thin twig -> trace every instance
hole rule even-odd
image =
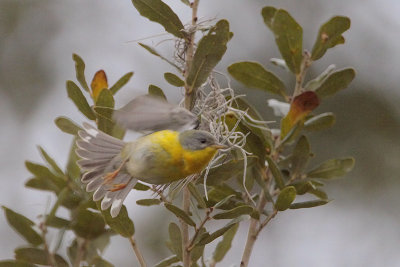
[[[210,215],[213,209],[211,208],[209,208],[206,213],[206,215],[198,227],[196,227],[196,229],[195,233],[192,238],[189,245],[188,250],[191,251],[194,247],[194,243],[201,230],[207,221],[211,219]]]
[[[301,94],[301,93],[303,89],[302,85],[303,85],[304,78],[306,74],[308,69],[311,65],[312,61],[311,60],[311,55],[308,51],[304,51],[302,62],[300,67],[300,71],[297,75],[296,73],[296,83],[294,92],[292,98],[292,102],[297,95]]]
[[[87,239],[83,239],[83,242],[81,239],[77,239],[78,245],[78,247],[76,256],[73,267],[79,267],[81,262],[83,259],[85,255],[86,251],[86,247],[88,243],[88,241]]]
[[[276,209],[261,223],[256,233],[257,236],[265,226],[275,217],[278,212]]]
[[[183,260],[183,267],[190,267],[191,251],[190,253],[189,246],[189,227],[187,223],[180,219],[181,223],[182,234],[182,238],[183,256],[182,254]],[[183,191],[183,210],[188,214],[189,214],[190,202],[190,192],[188,187],[185,187]]]
[[[197,13],[199,2],[199,0],[194,0],[191,5],[192,11],[192,26],[193,30],[189,34],[187,41],[187,46],[185,61],[185,66],[184,71],[185,81],[187,80],[190,69],[192,64],[194,53],[194,46],[196,29],[197,17]],[[188,249],[189,245],[189,225],[182,220],[181,219],[182,241],[183,254],[182,257],[183,267],[190,267],[191,258],[191,254]],[[191,110],[193,101],[195,96],[195,93],[191,87],[185,83],[185,97],[184,101],[186,109]],[[190,192],[188,187],[183,188],[183,210],[187,213],[189,213],[190,207]]]
[[[132,236],[128,238],[135,254],[138,260],[141,267],[145,267],[147,266],[143,256],[139,249],[133,236]]]
[[[188,76],[192,63],[194,54],[194,48],[195,38],[197,19],[197,13],[199,2],[199,0],[194,0],[192,4],[191,3],[192,13],[192,31],[189,32],[189,35],[187,41],[187,46],[185,61],[185,81]],[[185,84],[185,107],[190,110],[192,106],[194,94],[194,88],[190,87],[189,85]]]
[[[246,244],[244,249],[240,266],[243,267],[247,267],[249,262],[252,251],[259,232],[257,228],[259,224],[258,220],[254,218],[251,218],[248,233]],[[260,213],[264,208],[267,202],[267,200],[265,197],[264,193],[264,189],[262,189],[260,194],[260,198],[256,208]]]
[[[55,260],[54,255],[50,250],[46,240],[47,228],[45,223],[43,221],[39,226],[40,230],[41,230],[44,247],[44,249],[47,255],[48,263],[51,266],[56,266],[56,264]]]

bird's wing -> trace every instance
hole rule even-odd
[[[125,147],[126,143],[102,132],[89,124],[85,123],[83,125],[84,130],[78,132],[80,138],[76,143],[77,145],[76,154],[82,158],[77,162],[81,169],[84,173],[82,177],[81,181],[86,184],[86,189],[89,193],[94,191],[93,198],[94,202],[103,199],[100,206],[103,210],[108,209],[111,205],[111,216],[116,218],[121,208],[124,200],[130,191],[137,182],[137,180],[127,173],[124,169],[120,167],[124,164],[124,160],[121,155],[121,150]],[[112,179],[107,179],[107,175],[116,172]],[[116,170],[121,169],[121,171]]]
[[[140,132],[152,132],[170,129],[168,130],[182,131],[196,128],[198,125],[198,120],[196,115],[185,109],[169,103],[157,97],[144,95],[135,98],[119,110],[114,111],[113,116],[116,122],[122,126],[129,129]]]

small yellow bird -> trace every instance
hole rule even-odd
[[[211,133],[199,130],[185,129],[198,125],[197,117],[188,111],[160,100],[147,96],[142,96],[132,101],[122,109],[115,112],[114,117],[117,122],[132,130],[151,131],[157,128],[157,131],[141,137],[134,141],[127,143],[106,134],[87,123],[83,123],[84,130],[78,132],[80,138],[76,143],[78,148],[76,152],[81,158],[78,163],[84,173],[81,181],[87,185],[86,189],[89,193],[94,191],[93,200],[97,201],[103,199],[100,206],[104,210],[111,206],[111,216],[116,218],[125,199],[138,180],[153,184],[167,184],[202,171],[220,148],[221,149],[226,147],[218,143]],[[147,105],[151,103],[151,108]]]

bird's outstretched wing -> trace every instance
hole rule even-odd
[[[101,203],[101,209],[106,211],[111,205],[111,216],[115,218],[118,214],[127,195],[138,181],[130,175],[124,170],[123,166],[125,162],[121,155],[121,151],[124,147],[126,143],[104,133],[87,123],[83,123],[84,130],[78,132],[80,138],[76,143],[77,145],[76,154],[82,158],[77,162],[81,169],[84,173],[81,179],[83,183],[87,184],[86,189],[89,193],[94,191],[93,200],[96,201],[103,199]]]
[[[171,104],[157,97],[145,95],[135,98],[119,110],[114,111],[113,116],[115,121],[122,126],[128,129],[140,132],[153,132],[163,130],[183,131],[197,128],[199,122],[197,116],[184,108]]]

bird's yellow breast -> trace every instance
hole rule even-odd
[[[211,146],[204,149],[196,150],[188,150],[183,148],[179,140],[179,132],[167,130],[163,130],[146,136],[153,145],[155,157],[157,158],[158,163],[156,168],[158,168],[157,173],[160,174],[162,173],[163,179],[168,180],[165,182],[172,182],[170,181],[181,179],[189,175],[197,173],[204,169],[215,154],[217,150]]]

